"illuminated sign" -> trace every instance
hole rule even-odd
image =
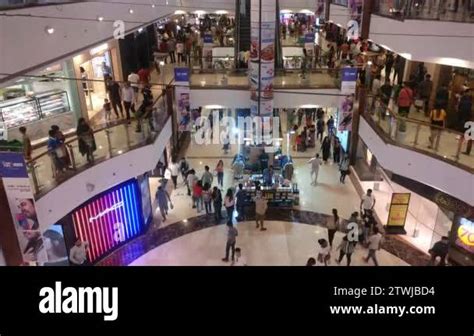
[[[461,218],[459,224],[458,230],[457,231],[456,244],[469,252],[474,253],[474,222],[471,221],[465,218]]]
[[[89,241],[88,258],[92,263],[118,246],[122,243],[141,234],[143,229],[140,196],[137,184],[135,180],[131,180],[108,191],[77,209],[73,212],[72,216],[75,236],[84,241]]]
[[[90,55],[93,56],[97,54],[101,53],[107,50],[108,50],[108,45],[109,44],[105,43],[103,44],[91,49],[90,51]]]

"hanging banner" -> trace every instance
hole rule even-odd
[[[343,68],[341,71],[341,93],[344,94],[348,95],[355,94],[357,80],[358,74],[358,69],[356,68]]]
[[[411,194],[409,193],[393,193],[392,196],[388,218],[387,223],[387,233],[406,234],[404,228],[408,212]]]
[[[338,131],[342,132],[343,131],[351,131],[352,129],[353,113],[354,105],[353,96],[348,96],[343,99],[343,101],[339,110],[339,114],[338,118],[339,122],[338,127]]]
[[[47,255],[43,243],[43,238],[40,229],[33,192],[28,175],[26,164],[22,153],[10,152],[0,152],[0,177],[2,178],[9,206],[15,227],[24,262],[42,264],[47,261]]]
[[[202,61],[204,70],[205,69],[211,69],[213,64],[212,59],[213,61],[213,45],[214,47],[213,37],[211,33],[205,33],[203,36],[203,57]]]
[[[326,0],[317,0],[316,3],[315,17],[318,18],[324,18],[325,14],[325,6]]]
[[[190,100],[189,77],[189,68],[174,68],[175,76],[175,92],[177,111],[178,131],[182,132],[187,131],[191,131],[191,121]]]

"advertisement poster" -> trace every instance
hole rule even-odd
[[[409,208],[409,204],[411,195],[410,193],[393,193],[392,196],[389,212],[387,223],[387,230],[392,229],[393,233],[406,233],[404,229],[405,223]]]
[[[358,69],[356,68],[352,68],[346,67],[341,70],[341,93],[348,95],[355,94],[356,86],[358,75]]]
[[[273,91],[274,67],[274,63],[262,63],[261,66],[261,91],[262,89],[261,96],[262,99],[273,99]],[[258,96],[257,92],[258,88],[258,83],[259,75],[258,77],[259,69],[259,63],[253,62],[249,62],[250,69],[249,73],[250,75],[250,79],[251,99],[258,102]]]
[[[148,225],[149,223],[152,219],[152,212],[151,199],[148,173],[145,173],[137,178],[140,189],[141,197],[142,213],[145,225]]]
[[[177,111],[178,130],[181,132],[190,131],[192,126],[191,119],[190,100],[189,77],[189,68],[175,68],[175,92]]]
[[[346,131],[351,131],[352,129],[353,114],[354,104],[353,98],[352,96],[348,96],[343,99],[343,101],[339,110],[339,114],[338,119],[339,120],[338,129],[339,132]]]
[[[47,261],[42,264],[42,266],[68,266],[69,262],[67,250],[66,248],[63,230],[61,225],[57,224],[47,229],[43,234],[43,240],[45,249],[47,256]]]
[[[74,229],[74,237],[68,237],[68,246],[71,247],[78,238],[85,242],[89,242],[89,247],[87,251],[87,257],[89,262],[93,263],[123,243],[139,235],[143,232],[142,210],[140,207],[140,197],[136,180],[130,180],[101,194],[97,197],[81,206],[72,213],[72,218]]]
[[[314,53],[315,38],[315,34],[313,33],[307,33],[305,36],[305,43],[304,48],[306,49],[308,57],[312,57]]]
[[[474,253],[474,222],[466,218],[459,218],[459,226],[456,233],[456,237],[455,244],[470,253]]]
[[[213,41],[213,37],[211,33],[205,33],[203,36],[203,45],[202,58],[203,56],[202,63],[204,68],[207,69],[212,69],[213,63],[213,48],[214,44]]]
[[[8,152],[0,152],[0,177],[2,178],[11,213],[14,223],[23,257],[23,262],[28,263],[35,263],[42,264],[47,261],[47,256],[38,220],[33,192],[28,175],[25,161],[22,153]]]

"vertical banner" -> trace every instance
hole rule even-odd
[[[411,193],[393,193],[390,206],[386,229],[387,233],[402,234],[406,234],[404,228],[409,208],[410,199]]]
[[[339,132],[348,131],[352,131],[353,113],[354,105],[353,96],[348,96],[343,99],[339,113],[338,119],[339,121],[338,126],[338,130]]]
[[[213,47],[214,45],[212,33],[208,32],[205,32],[203,36],[203,58],[202,62],[204,70],[205,69],[211,69],[213,64]]]
[[[174,68],[175,76],[175,92],[176,104],[178,127],[178,131],[182,132],[187,131],[191,131],[191,121],[190,100],[189,77],[189,68]]]
[[[251,0],[251,43],[249,69],[249,77],[251,92],[251,112],[252,116],[256,116],[260,113],[260,117],[269,117],[273,116],[273,87],[275,55],[276,14],[276,5],[274,0]]]
[[[344,94],[348,95],[355,94],[357,80],[358,74],[358,69],[356,68],[352,68],[346,67],[341,70],[341,93]]]
[[[8,152],[0,152],[0,177],[2,178],[9,206],[15,227],[24,262],[27,263],[35,263],[42,264],[47,261],[47,255],[44,247],[43,240],[37,215],[36,206],[33,192],[28,175],[26,164],[22,153]],[[2,214],[1,216],[6,216],[6,214]]]

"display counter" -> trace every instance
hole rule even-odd
[[[283,184],[275,183],[271,186],[267,186],[263,185],[263,175],[249,175],[244,177],[245,183],[243,189],[246,194],[245,201],[246,205],[250,205],[254,204],[254,199],[257,193],[257,185],[259,186],[263,196],[268,200],[268,206],[279,207],[291,207],[299,204],[299,191],[296,183],[292,183],[286,180]]]
[[[73,114],[71,112],[68,93],[62,90],[51,90],[30,96],[26,96],[5,100],[0,102],[0,117],[8,130],[8,140],[16,139],[20,140],[21,136],[18,130],[20,126],[27,126],[30,138],[34,141],[48,136],[48,131],[51,125],[55,124],[59,125],[62,129],[66,129],[74,127]]]

